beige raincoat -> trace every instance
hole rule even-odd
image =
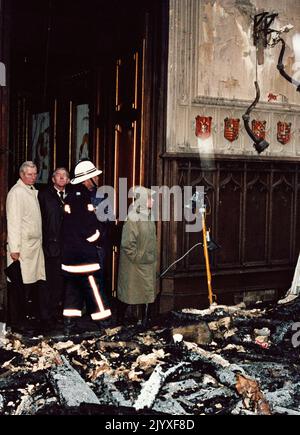
[[[156,264],[157,260],[156,231],[155,223],[151,219],[150,211],[147,207],[147,199],[151,191],[143,187],[137,187],[135,191],[139,196],[123,227],[120,254],[118,285],[118,299],[127,304],[145,304],[154,302],[156,295]]]
[[[20,178],[9,192],[7,198],[6,206],[7,216],[7,233],[8,237],[7,262],[9,266],[12,262],[10,253],[20,253],[20,261],[22,276],[24,284],[29,284],[37,282],[39,280],[45,280],[45,272],[44,257],[42,247],[42,229],[41,216],[39,204],[37,197],[37,190],[29,188]]]

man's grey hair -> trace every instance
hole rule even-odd
[[[37,169],[37,167],[35,163],[31,161],[26,161],[20,166],[19,173],[20,174],[25,174],[27,168],[29,168],[33,169],[33,168]]]
[[[64,167],[59,167],[55,169],[52,174],[52,177],[54,177],[58,171],[64,171],[68,177],[69,179],[70,177],[70,175],[68,170]]]

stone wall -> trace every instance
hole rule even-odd
[[[278,29],[290,23],[295,28],[283,35],[287,47],[283,62],[289,75],[297,74],[292,38],[300,29],[300,2],[293,0],[278,1],[272,0],[170,0],[169,55],[167,133],[167,152],[199,152],[201,159],[209,154],[234,155],[256,155],[251,139],[244,130],[242,115],[255,97],[254,80],[258,81],[261,93],[260,103],[251,115],[251,120],[266,121],[266,139],[271,145],[261,156],[299,159],[300,153],[300,143],[298,139],[300,128],[300,96],[295,87],[282,77],[276,68],[281,44],[263,51],[263,62],[260,66],[256,61],[261,59],[261,53],[256,57],[256,48],[253,43],[253,15],[265,11],[279,14],[271,27]],[[197,116],[212,117],[210,138],[200,138],[195,135]],[[224,137],[224,118],[240,119],[240,126],[238,138],[230,141]],[[278,122],[291,123],[291,132],[289,142],[283,145],[277,138]]]

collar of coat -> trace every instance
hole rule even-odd
[[[32,185],[27,185],[23,182],[21,178],[19,178],[19,181],[18,179],[17,184],[24,188],[25,188],[30,191],[36,191],[35,187]]]

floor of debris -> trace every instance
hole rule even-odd
[[[293,326],[298,321],[300,312],[300,297],[287,305],[261,304],[248,308],[241,304],[234,306],[213,306],[206,310],[185,309],[171,313],[143,332],[140,327],[132,325],[107,329],[101,332],[94,329],[91,323],[82,325],[82,332],[67,337],[59,330],[51,337],[31,337],[8,333],[0,339],[0,415],[49,414],[129,415],[135,414],[168,415],[239,414],[300,414],[300,370],[299,348],[292,339],[294,333]]]

